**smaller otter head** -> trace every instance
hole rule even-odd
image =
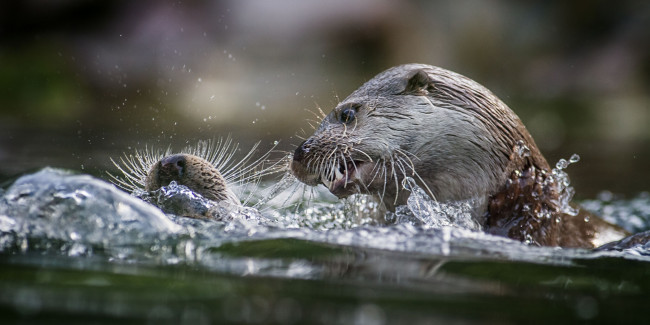
[[[214,201],[233,200],[234,195],[228,190],[225,180],[217,169],[211,163],[204,159],[194,155],[188,154],[176,154],[164,157],[152,165],[145,180],[145,191],[153,191],[168,185],[173,181],[181,185],[187,186],[191,190],[201,195],[207,199]]]

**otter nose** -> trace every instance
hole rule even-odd
[[[186,160],[184,155],[174,155],[163,158],[160,162],[161,170],[165,171],[165,174],[172,176],[172,175],[176,175],[180,178],[184,173],[186,164]]]
[[[311,143],[311,138],[307,140],[302,142],[296,149],[293,156],[293,160],[295,161],[299,161],[303,160],[305,156],[309,151],[309,147]]]

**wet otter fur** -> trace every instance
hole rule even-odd
[[[223,201],[229,201],[234,204],[239,204],[239,200],[235,194],[229,189],[224,178],[216,167],[206,160],[200,157],[190,154],[185,154],[181,153],[168,156],[162,158],[150,168],[145,181],[145,191],[154,191],[164,186],[168,186],[174,180],[177,184],[186,186],[192,191],[201,195],[206,199],[218,202]]]
[[[551,168],[521,121],[510,108],[488,90],[471,79],[441,68],[422,64],[407,64],[388,69],[367,82],[339,104],[323,120],[315,132],[295,150],[290,170],[302,182],[312,186],[323,184],[340,199],[357,192],[375,196],[387,210],[394,211],[396,206],[405,204],[409,194],[401,185],[404,177],[411,177],[434,199],[440,202],[471,201],[474,209],[473,216],[487,232],[508,237],[535,245],[589,248],[624,237],[625,231],[581,210],[573,208],[561,198],[566,196]]]

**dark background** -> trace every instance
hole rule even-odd
[[[109,158],[147,146],[180,148],[196,141],[230,134],[246,147],[261,139],[265,147],[280,139],[280,149],[290,151],[300,140],[294,135],[311,131],[307,121],[320,106],[326,113],[362,83],[388,67],[411,62],[434,64],[464,74],[491,89],[522,118],[551,164],[577,152],[583,159],[568,169],[580,198],[589,198],[604,190],[629,195],[650,189],[650,5],[648,1],[346,1],[157,1],[26,0],[0,2],[0,180],[45,166],[63,167],[97,175],[113,169]]]

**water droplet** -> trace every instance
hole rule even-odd
[[[560,159],[556,164],[556,168],[562,170],[560,169],[564,169],[568,167],[569,163],[566,159]]]
[[[579,161],[580,160],[580,156],[578,154],[574,154],[570,157],[569,162],[571,163],[575,163]]]
[[[532,244],[533,242],[532,236],[530,234],[526,234],[525,237],[525,241],[524,239],[525,244]]]
[[[517,153],[520,157],[526,157],[530,156],[530,149],[525,145],[524,141],[520,140],[516,143],[515,148],[515,149]]]

